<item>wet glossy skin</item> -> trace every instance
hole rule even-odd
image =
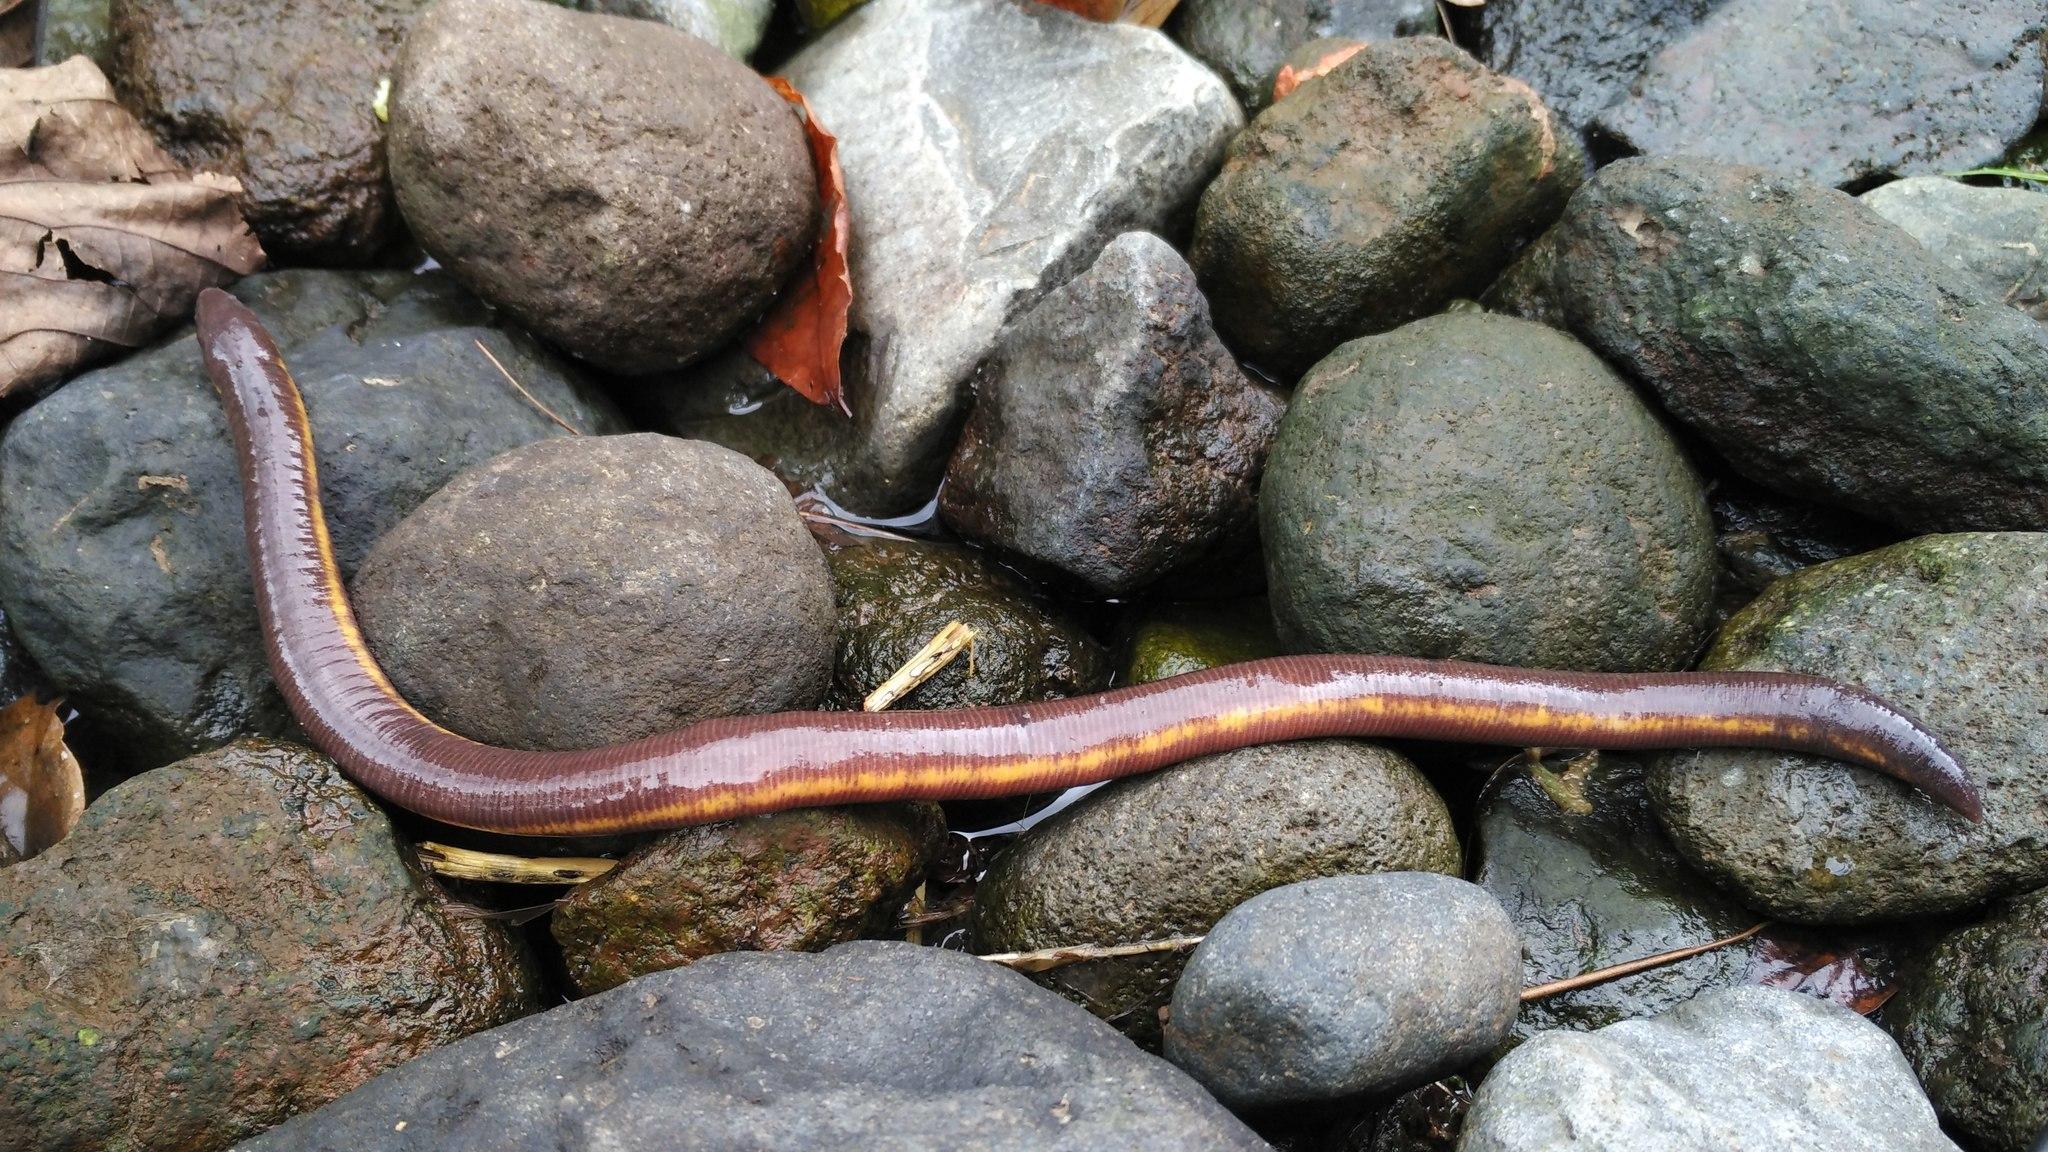
[[[1145,772],[1199,755],[1260,743],[1328,736],[1397,737],[1507,745],[1625,749],[1748,746],[1814,753],[1864,765],[1908,782],[1973,820],[1982,816],[1978,795],[1956,762],[1911,718],[1870,693],[1811,677],[1763,673],[1638,675],[1563,673],[1391,657],[1301,656],[1254,661],[1066,701],[942,712],[792,713],[711,720],[639,741],[583,751],[523,751],[480,745],[436,726],[400,698],[363,643],[328,543],[304,404],[270,337],[248,310],[226,293],[211,289],[200,298],[197,326],[208,369],[233,429],[243,479],[248,550],[271,670],[302,726],[353,778],[392,803],[448,823],[509,833],[575,835],[674,827],[802,806],[909,799],[981,798],[1038,792]]]

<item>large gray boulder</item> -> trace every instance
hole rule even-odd
[[[1910,234],[1937,259],[1976,282],[1982,293],[2048,321],[2048,197],[2028,188],[1975,188],[1946,177],[1921,176],[1895,181],[1863,194],[1859,201]]]
[[[564,0],[585,11],[657,21],[704,39],[736,59],[745,60],[760,43],[774,10],[774,0]]]
[[[1489,67],[1530,83],[1568,124],[1581,129],[1627,90],[1649,61],[1725,0],[1514,0],[1508,3],[1488,3],[1475,10],[1479,36],[1474,50]]]

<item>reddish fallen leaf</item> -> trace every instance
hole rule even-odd
[[[1159,27],[1177,6],[1180,0],[1040,0],[1049,5],[1096,21],[1129,23],[1147,27]]]
[[[850,233],[850,216],[836,139],[820,124],[804,97],[782,77],[767,77],[769,85],[803,112],[825,216],[815,247],[813,274],[798,281],[767,315],[746,342],[746,352],[786,384],[816,404],[835,405],[850,415],[843,393],[839,357],[846,338],[852,294],[847,258]]]
[[[1883,1006],[1896,992],[1894,957],[1882,941],[1834,939],[1827,942],[1795,928],[1777,926],[1755,946],[1748,975],[1750,982],[1816,996],[1867,1015]]]
[[[64,727],[54,704],[47,704],[27,695],[0,710],[0,858],[28,858],[62,839],[76,824],[86,805],[81,769],[64,742]]]
[[[1276,75],[1272,99],[1276,103],[1290,94],[1306,81],[1326,74],[1356,54],[1366,46],[1365,42],[1357,41],[1335,49],[1321,56],[1305,67],[1297,68],[1291,64],[1283,64]]]
[[[232,178],[182,171],[132,116],[115,102],[108,80],[82,55],[51,67],[0,71],[0,395],[53,382],[119,349],[139,347],[190,312],[199,290],[228,283],[262,266],[264,254],[235,205],[239,186]]]

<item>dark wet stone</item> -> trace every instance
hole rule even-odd
[[[1722,564],[1723,596],[1738,595],[1738,607],[1781,577],[1811,566],[1898,542],[1899,531],[1847,512],[1778,495],[1741,479],[1729,477],[1717,480],[1710,491],[1710,504],[1715,521],[1716,547]]]
[[[1139,684],[1222,665],[1278,655],[1282,650],[1272,628],[1269,606],[1263,598],[1246,600],[1183,603],[1146,607],[1128,627],[1124,643],[1125,661],[1119,684]]]
[[[1824,1148],[1846,1152],[1955,1152],[1898,1049],[1880,1029],[1845,1008],[1777,989],[1746,987],[1710,991],[1655,1018],[1625,1021],[1591,1033],[1555,1031],[1540,1035],[1508,1055],[1481,1083],[1465,1122],[1459,1152],[1544,1152],[1576,1146],[1668,1152],[1723,1152],[1728,1149]]]
[[[1979,826],[1878,772],[1813,757],[1752,750],[1699,750],[1659,756],[1648,779],[1652,806],[1683,856],[1746,903],[1777,918],[1818,923],[1861,923],[1963,910],[1991,898],[2048,883],[2048,727],[2040,722],[2048,697],[2048,533],[1932,535],[1783,577],[1724,627],[1701,665],[1704,669],[1793,671],[1830,677],[1875,691],[1921,719],[1956,757],[1984,795],[1985,821]]]
[[[1860,196],[1860,202],[1908,232],[1942,263],[1974,280],[1981,292],[2042,320],[2048,320],[2048,196],[2026,188],[1976,188],[1944,177],[1926,176],[1895,181]]]
[[[12,1152],[85,1152],[102,1149],[216,1149],[333,1099],[390,1066],[536,1009],[535,983],[515,936],[498,922],[460,915],[411,865],[385,817],[323,757],[292,745],[247,741],[137,777],[100,796],[68,838],[32,859],[0,870],[0,1148]]]
[[[580,995],[600,992],[647,973],[677,967],[717,953],[736,951],[812,951],[890,929],[944,838],[944,820],[930,804],[791,811],[673,832],[637,852],[608,874],[569,892],[552,913],[549,930],[561,947],[570,980]]]
[[[74,55],[86,55],[105,72],[111,65],[110,0],[43,0],[43,36],[37,50],[36,64],[43,65],[59,63]]]
[[[402,39],[426,0],[112,0],[110,76],[122,98],[172,155],[187,168],[230,175],[241,181],[243,214],[273,260],[360,265],[374,259],[401,231],[387,179],[384,124],[370,111],[381,79],[391,75]]]
[[[132,770],[155,766],[247,733],[282,734],[289,722],[264,665],[243,539],[240,486],[226,424],[188,328],[149,350],[73,380],[12,421],[0,448],[0,599],[21,640],[50,678],[86,715],[112,757],[98,768]],[[343,573],[352,573],[375,539],[459,471],[521,443],[568,433],[534,407],[476,347],[480,339],[529,393],[582,431],[617,429],[611,406],[563,364],[441,277],[292,271],[247,278],[235,287],[275,334],[308,401],[327,518]]]
[[[669,1152],[684,1132],[691,1147],[821,1152],[886,1147],[928,1152],[957,1149],[1131,1150],[1260,1149],[1267,1147],[1176,1069],[1133,1048],[1112,1030],[1013,973],[958,953],[898,943],[843,944],[821,955],[735,952],[655,975],[442,1050],[387,1075],[339,1102],[243,1146],[243,1152]]]
[[[1821,5],[1788,5],[1781,0],[1729,0],[1652,58],[1624,97],[1598,118],[1597,127],[1637,153],[1680,154],[1771,169],[1841,186],[1881,175],[1955,170],[1994,160],[2033,126],[2042,109],[2048,12],[2037,0],[1839,0]]]
[[[1276,72],[1289,53],[1312,40],[1339,37],[1370,41],[1437,33],[1439,25],[1434,0],[1216,0],[1183,0],[1176,9],[1167,30],[1187,51],[1221,74],[1246,109],[1254,112],[1268,105]]]
[[[1299,375],[1341,342],[1428,315],[1456,297],[1475,295],[1560,212],[1582,175],[1578,146],[1527,86],[1490,72],[1440,38],[1416,37],[1372,45],[1260,116],[1230,144],[1223,171],[1203,195],[1189,258],[1213,307],[1217,329],[1248,361],[1287,377]]]
[[[1635,79],[1656,55],[1726,0],[1514,0],[1486,4],[1476,12],[1479,31],[1475,51],[1491,68],[1529,82],[1567,123],[1583,128],[1614,100],[1625,96]]]
[[[1689,662],[1707,620],[1713,577],[1712,529],[1699,479],[1665,428],[1626,382],[1565,334],[1513,318],[1466,312],[1435,317],[1348,344],[1317,366],[1297,389],[1272,450],[1261,496],[1262,532],[1275,621],[1282,641],[1297,651],[1385,653],[1527,666],[1611,671],[1680,669]]]
[[[1086,694],[1106,687],[1113,668],[1108,652],[1082,628],[979,553],[949,545],[875,538],[857,540],[829,549],[828,556],[839,591],[840,633],[830,706],[853,710],[950,622],[958,620],[974,630],[973,659],[958,658],[896,704],[896,708],[941,709],[1030,702]]]
[[[1304,881],[1260,894],[1228,913],[1197,947],[1176,987],[1165,1037],[1165,1054],[1226,1103],[1239,1109],[1340,1100],[1408,1089],[1472,1062],[1503,1040],[1514,1021],[1523,983],[1516,930],[1498,903],[1482,889],[1450,876],[1404,872],[1370,876],[1335,876]]]
[[[1602,170],[1513,274],[1509,305],[1562,324],[1657,395],[1665,409],[1700,432],[1739,473],[1760,484],[1919,530],[2048,527],[2048,328],[1981,294],[1973,280],[1946,267],[1904,232],[1847,195],[1810,182],[1691,158],[1623,160]]]
[[[2048,1126],[2048,1033],[2042,1029],[2043,1005],[2048,1003],[2048,888],[2016,900],[1987,919],[1944,936],[1933,948],[1916,978],[1908,981],[1886,1009],[1885,1020],[1946,1122],[1990,1152],[2027,1152]]]
[[[573,12],[533,0],[442,0],[407,39],[392,98],[391,165],[398,202],[420,243],[460,280],[559,346],[609,370],[632,375],[674,369],[724,344],[751,324],[810,253],[818,215],[816,180],[798,114],[751,70],[697,37],[647,21]]]
[[[1285,401],[1243,375],[1210,326],[1208,308],[1185,261],[1164,240],[1147,233],[1125,233],[1106,248],[1093,265],[1007,326],[975,377],[976,402],[948,468],[938,508],[950,528],[1026,560],[1058,569],[1105,595],[1124,595],[1176,570],[1185,571],[1253,537],[1258,476]]]
[[[977,890],[973,916],[973,946],[983,952],[1153,940],[1205,932],[1235,906],[1268,889],[1314,877],[1388,871],[1458,872],[1461,853],[1446,805],[1409,761],[1388,749],[1353,741],[1310,741],[1255,747],[1209,756],[1109,786],[1034,829],[999,856]],[[1084,1004],[1142,1042],[1158,1042],[1160,1008],[1166,1004],[1185,952],[1075,964],[1042,974],[1041,981]]]
[[[833,586],[821,554],[787,493],[769,472],[721,446],[651,434],[549,439],[513,449],[457,475],[375,543],[351,587],[368,645],[404,696],[436,721],[483,743],[525,748],[585,748],[649,736],[707,718],[814,706],[830,681],[835,629]]]

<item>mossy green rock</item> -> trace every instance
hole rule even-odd
[[[632,855],[611,872],[571,892],[554,911],[549,929],[562,948],[569,978],[581,995],[599,992],[646,973],[676,967],[722,951],[816,950],[886,929],[919,883],[944,836],[943,819],[933,805],[879,805],[837,809],[806,809],[681,830],[665,836]]]
[[[1955,911],[2048,882],[2048,608],[2048,533],[1985,533],[1925,537],[1813,567],[1783,578],[1724,626],[1701,666],[1705,669],[1790,671],[1829,677],[1876,692],[1918,717],[1952,752],[1984,796],[1984,822],[1975,825],[1916,791],[1873,771],[1811,756],[1753,750],[1697,750],[1659,756],[1648,779],[1652,806],[1684,857],[1753,907],[1783,919],[1825,923],[1880,921]]]
[[[386,817],[323,756],[288,744],[244,742],[135,777],[98,798],[68,838],[30,860],[0,870],[0,1150],[12,1152],[126,1152],[218,1149],[331,1100],[395,1064],[536,1009],[535,983],[515,936],[499,922],[459,915],[409,862]]]
[[[1233,601],[1176,603],[1147,608],[1129,628],[1122,684],[1140,684],[1232,663],[1278,655],[1282,651],[1272,628],[1268,605],[1263,598]]]
[[[1628,384],[1567,335],[1523,320],[1475,313],[1440,315],[1345,345],[1316,367],[1297,390],[1270,453],[1260,504],[1269,588],[1280,639],[1295,651],[1382,653],[1600,671],[1669,670],[1686,666],[1706,625],[1714,570],[1712,526],[1700,481],[1674,440]]]
[[[900,701],[899,708],[939,709],[1028,702],[1079,695],[1105,688],[1113,667],[1108,651],[1086,632],[980,553],[948,545],[874,538],[858,540],[830,550],[828,556],[838,588],[840,623],[838,657],[829,704],[853,710],[950,622],[958,620],[975,631],[973,647]]]
[[[2048,1127],[2048,930],[2048,888],[2016,900],[1990,918],[1945,936],[1932,950],[1918,976],[1908,981],[1886,1010],[1886,1022],[1945,1120],[1990,1152],[2025,1152]]]
[[[1234,907],[1262,891],[1313,877],[1399,871],[1459,872],[1460,849],[1447,807],[1412,763],[1391,750],[1355,741],[1331,740],[1257,746],[1202,758],[1112,785],[1034,829],[997,859],[977,890],[972,929],[975,948],[983,952],[1144,941],[1205,932]],[[1167,1004],[1185,952],[1067,965],[1038,979],[1092,1009],[1144,1044],[1158,1043],[1158,1009]]]
[[[59,63],[73,55],[85,54],[104,70],[109,66],[111,53],[110,10],[111,0],[44,0],[42,39],[37,51],[37,63],[44,65]]]

